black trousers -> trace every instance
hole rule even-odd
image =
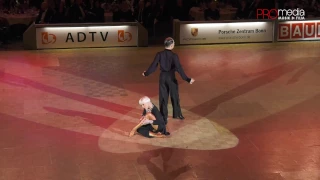
[[[181,115],[181,111],[179,95],[178,88],[178,83],[175,77],[175,72],[162,72],[160,73],[159,86],[159,103],[160,111],[166,123],[167,123],[168,113],[168,105],[169,93],[170,95],[171,101],[173,108],[173,117],[177,117]]]

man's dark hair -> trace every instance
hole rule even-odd
[[[167,48],[174,43],[174,39],[170,37],[166,38],[164,42],[164,46]]]

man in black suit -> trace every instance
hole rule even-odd
[[[160,111],[167,125],[168,111],[168,107],[167,109],[169,94],[170,93],[171,100],[173,108],[173,118],[180,119],[184,119],[181,111],[180,104],[178,88],[178,83],[175,76],[175,70],[179,73],[183,80],[184,80],[191,84],[195,81],[193,78],[189,78],[185,73],[180,63],[179,56],[172,51],[175,44],[173,38],[169,37],[164,40],[165,50],[157,53],[153,61],[148,70],[142,73],[143,76],[148,76],[156,70],[158,63],[160,66],[160,71],[161,69],[159,84],[159,101]]]
[[[54,11],[50,8],[48,6],[47,2],[43,2],[41,5],[41,9],[38,16],[37,17],[35,23],[38,24],[45,24],[50,23],[52,18],[54,14]]]
[[[134,12],[134,16],[136,20],[140,23],[145,26],[146,24],[147,16],[147,12],[148,14],[146,7],[145,9],[145,4],[144,0],[140,0],[138,5],[139,6],[135,8]]]

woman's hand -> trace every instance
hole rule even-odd
[[[136,131],[132,131],[129,133],[129,137],[130,137],[134,136],[135,132]]]

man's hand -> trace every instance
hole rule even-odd
[[[192,84],[196,81],[192,78],[191,77],[190,84]]]
[[[142,76],[145,76],[145,74],[143,73],[147,72],[145,70],[142,74]]]

